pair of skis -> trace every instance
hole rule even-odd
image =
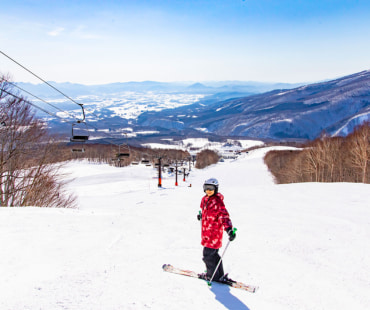
[[[199,274],[193,271],[187,270],[182,269],[171,266],[173,265],[168,264],[164,264],[162,267],[164,271],[168,272],[182,275],[196,278],[201,279],[202,279],[199,275]],[[236,288],[244,290],[249,292],[254,293],[257,291],[258,287],[256,286],[248,285],[241,282],[235,281],[229,281],[225,282],[216,282],[218,283],[227,285]],[[208,285],[211,285],[210,281]]]

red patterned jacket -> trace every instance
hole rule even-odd
[[[223,231],[229,228],[232,228],[232,223],[229,217],[229,214],[224,205],[223,200],[223,195],[219,193],[209,197],[207,195],[203,197],[200,206],[202,210],[202,237],[201,244],[205,247],[214,249],[218,249],[222,247],[222,243]]]

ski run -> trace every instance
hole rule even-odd
[[[181,178],[176,188],[174,176],[163,174],[162,189],[157,187],[156,170],[142,165],[121,168],[76,161],[68,162],[64,169],[71,182],[67,188],[78,196],[79,209],[0,208],[0,310],[58,310],[179,309],[304,310],[370,309],[370,186],[363,184],[337,183],[313,183],[276,185],[263,162],[263,157],[267,149],[260,149],[202,170],[193,169],[185,183]],[[238,228],[236,239],[231,243],[224,257],[224,269],[232,279],[260,287],[254,295],[225,285],[213,285],[209,287],[205,281],[198,281],[190,277],[176,276],[163,271],[162,264],[167,263],[199,272],[204,271],[200,241],[200,226],[197,219],[204,180],[211,177],[217,178],[234,226]],[[224,247],[227,239],[224,233]]]

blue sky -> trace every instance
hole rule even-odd
[[[16,60],[46,80],[87,84],[149,80],[162,81],[203,81],[230,80],[284,82],[311,82],[324,80],[370,69],[370,0],[200,0],[196,1],[160,0],[80,1],[76,0],[54,1],[13,0],[1,1],[0,20],[0,50]],[[15,81],[39,82],[31,75],[0,54],[0,73],[10,73]]]

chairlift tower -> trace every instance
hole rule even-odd
[[[162,187],[162,182],[161,167],[161,159],[163,158],[159,157],[158,160],[158,187]]]
[[[175,186],[178,186],[178,163],[176,158],[175,167]]]

